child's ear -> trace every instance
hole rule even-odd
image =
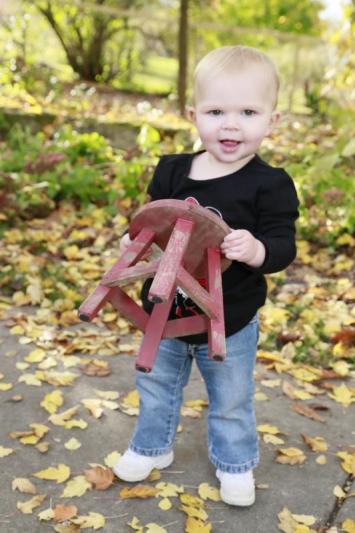
[[[195,108],[191,106],[188,106],[186,112],[187,117],[190,121],[195,122],[195,118],[196,114],[195,112]]]
[[[271,116],[269,126],[267,133],[267,135],[271,132],[280,120],[281,114],[279,111],[274,111]]]

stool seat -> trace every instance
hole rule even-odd
[[[121,257],[104,276],[100,283],[79,308],[79,318],[85,321],[91,321],[108,301],[137,327],[145,333],[136,362],[136,369],[146,372],[151,371],[161,338],[181,337],[208,331],[209,357],[215,360],[223,361],[226,353],[222,285],[221,273],[228,268],[231,262],[221,255],[219,247],[224,238],[231,230],[223,220],[209,209],[182,200],[158,200],[147,204],[138,210],[131,222],[129,229],[131,243]],[[155,304],[150,315],[123,291],[121,287],[135,281],[154,278],[147,298]],[[170,320],[168,318],[177,287],[181,288],[204,313],[198,315]],[[138,263],[154,243],[161,251],[161,257],[148,262]],[[198,282],[200,278],[206,279],[207,290]]]

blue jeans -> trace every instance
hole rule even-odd
[[[221,471],[232,473],[241,473],[256,467],[259,458],[256,425],[253,402],[254,394],[254,384],[253,375],[258,335],[258,320],[256,315],[244,328],[226,339],[227,347],[227,355],[224,363],[208,359],[208,344],[192,345],[177,339],[166,339],[161,341],[156,360],[152,371],[148,374],[137,372],[136,385],[140,395],[140,412],[134,433],[129,448],[139,454],[147,456],[156,456],[167,453],[172,449],[179,421],[180,409],[183,398],[183,388],[187,384],[191,370],[192,362],[194,358],[206,385],[209,400],[208,421],[209,460]]]

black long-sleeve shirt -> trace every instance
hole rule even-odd
[[[232,229],[246,229],[264,244],[266,252],[264,263],[256,269],[238,261],[232,261],[231,265],[222,275],[226,336],[233,334],[245,326],[265,302],[267,289],[264,274],[280,271],[284,269],[292,262],[296,255],[295,236],[295,221],[298,216],[298,201],[295,187],[291,178],[283,169],[271,167],[256,155],[240,170],[218,178],[203,180],[190,179],[189,174],[193,158],[196,154],[165,155],[160,159],[147,191],[153,200],[175,199],[192,201],[219,214]],[[169,318],[194,315],[200,310],[178,289]],[[182,337],[184,341],[194,344],[207,343],[207,333]],[[152,281],[148,280],[144,285],[142,293],[143,306],[149,313],[153,306],[146,298]]]

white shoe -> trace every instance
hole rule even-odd
[[[141,481],[147,478],[154,468],[161,469],[170,466],[174,459],[173,451],[166,454],[152,457],[139,454],[129,449],[119,459],[113,468],[113,471],[118,478],[124,481],[133,482]]]
[[[244,473],[237,473],[231,474],[217,470],[216,475],[221,483],[220,491],[221,499],[226,503],[230,505],[241,506],[251,506],[255,501],[255,484],[252,469]]]

